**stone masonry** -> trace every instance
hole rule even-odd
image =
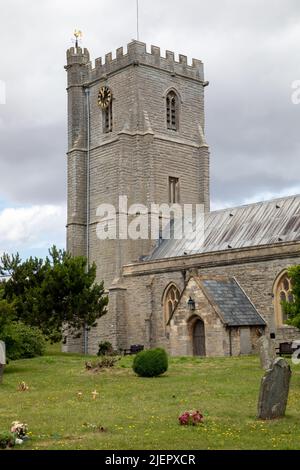
[[[68,202],[67,247],[73,255],[87,255],[87,199],[89,208],[89,262],[97,262],[97,280],[104,280],[106,288],[110,289],[121,275],[123,265],[138,260],[143,255],[149,254],[153,245],[152,241],[112,240],[99,241],[96,230],[99,219],[96,213],[100,204],[112,204],[118,209],[118,196],[127,195],[129,206],[134,203],[143,204],[150,208],[151,203],[169,203],[168,181],[170,177],[178,178],[180,186],[180,204],[203,204],[209,211],[209,151],[203,135],[204,124],[204,79],[202,62],[194,59],[192,65],[188,65],[187,58],[181,54],[177,63],[173,53],[167,50],[165,58],[161,56],[159,48],[152,46],[150,52],[146,52],[146,44],[134,41],[128,45],[127,54],[121,48],[117,50],[115,60],[109,53],[105,57],[105,64],[98,58],[92,68],[88,50],[70,48],[67,53],[68,95]],[[90,350],[94,353],[100,340],[110,340],[116,348],[121,344],[118,338],[117,315],[111,300],[109,314],[99,321],[99,329],[90,333]],[[165,101],[167,92],[174,88],[180,99],[180,114],[179,133],[166,129]],[[104,85],[110,88],[113,98],[113,130],[109,133],[103,133],[103,113],[97,102],[99,88]],[[88,134],[90,145],[90,191],[87,197],[87,170]],[[87,93],[89,94],[90,109],[88,112]],[[78,349],[79,345],[76,341],[73,348]],[[70,341],[68,348],[72,349]]]
[[[300,332],[294,328],[286,325],[279,327],[275,324],[273,293],[273,286],[276,279],[281,272],[289,266],[300,264],[300,242],[294,245],[261,247],[241,250],[230,250],[230,252],[204,254],[160,260],[153,262],[131,264],[124,267],[123,274],[124,284],[128,287],[126,296],[128,306],[132,305],[138,297],[139,316],[133,315],[128,311],[127,322],[127,337],[123,339],[132,344],[139,343],[150,335],[149,347],[161,345],[172,352],[171,345],[165,333],[165,327],[163,321],[163,307],[162,303],[165,290],[172,282],[178,286],[179,291],[183,291],[190,274],[213,276],[218,275],[235,277],[243,289],[267,323],[266,334],[276,333],[276,341],[289,341],[296,338],[300,338]],[[213,342],[215,349],[215,355],[221,355],[217,343]],[[151,335],[147,334],[146,329],[149,325],[149,317],[151,321]]]
[[[128,44],[127,51],[118,48],[115,59],[110,53],[92,63],[87,49],[72,48],[67,51],[68,101],[68,200],[67,249],[74,255],[87,255],[90,263],[97,263],[97,281],[104,281],[109,297],[109,311],[88,335],[88,352],[97,354],[99,341],[110,341],[114,348],[128,348],[133,344],[143,344],[145,348],[163,346],[172,354],[193,354],[188,327],[188,317],[186,309],[188,294],[184,292],[192,275],[228,276],[236,280],[267,324],[265,334],[276,333],[276,341],[299,339],[299,331],[293,328],[276,324],[274,312],[274,282],[280,274],[290,266],[300,263],[300,239],[265,245],[226,250],[146,261],[145,257],[151,253],[158,241],[144,240],[98,240],[97,225],[100,220],[97,210],[101,204],[112,204],[118,210],[119,196],[128,196],[128,206],[136,203],[145,205],[169,203],[169,177],[178,178],[180,191],[180,204],[203,204],[205,212],[209,212],[209,149],[205,139],[204,89],[207,83],[204,79],[203,62],[194,59],[190,65],[186,56],[180,55],[177,62],[173,52],[167,51],[163,57],[159,48],[152,46],[149,52],[144,43],[134,41]],[[231,351],[229,351],[228,332],[205,300],[200,290],[194,287],[198,305],[203,307],[195,313],[206,322],[206,350],[208,355],[241,355],[241,345],[249,337],[249,352],[256,351],[258,336],[256,328],[236,328],[231,331]],[[176,285],[182,297],[173,322],[173,331],[166,329],[163,311],[164,294],[171,283]],[[112,94],[112,132],[103,132],[103,111],[96,100],[101,86],[108,86]],[[166,95],[173,89],[179,98],[179,127],[176,132],[168,129],[166,124]],[[63,350],[79,352],[84,351],[84,336],[76,340],[69,338]],[[173,334],[177,327],[182,334]]]

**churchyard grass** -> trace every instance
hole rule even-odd
[[[300,449],[300,365],[292,365],[293,373],[287,413],[284,419],[268,422],[255,420],[260,381],[263,374],[257,357],[213,358],[172,358],[167,374],[158,378],[139,378],[131,371],[132,357],[125,357],[112,369],[95,374],[85,370],[85,357],[78,355],[64,355],[52,348],[45,357],[11,362],[6,368],[3,383],[0,387],[0,431],[8,430],[12,421],[19,420],[27,423],[31,433],[31,439],[23,445],[21,449],[167,449]],[[204,415],[204,424],[196,426],[179,426],[178,417],[183,411],[200,410]],[[18,384],[23,381],[29,386],[29,391],[18,392]],[[98,394],[94,400],[91,392],[96,390]]]

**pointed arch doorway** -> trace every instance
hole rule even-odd
[[[206,356],[205,339],[205,328],[204,323],[201,319],[197,319],[194,324],[193,327],[193,352],[194,356]]]

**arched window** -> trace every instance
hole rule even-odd
[[[113,101],[110,101],[109,105],[104,109],[103,110],[103,129],[104,133],[107,133],[112,132],[113,122],[112,102]]]
[[[177,131],[179,126],[179,115],[178,96],[175,91],[172,90],[167,94],[166,101],[167,125],[167,128],[174,131]]]
[[[290,302],[290,303],[294,302],[294,298],[292,292],[292,286],[291,281],[288,276],[286,271],[282,274],[281,274],[275,283],[274,288],[275,313],[276,322],[279,327],[287,323],[287,315],[281,302]]]
[[[173,313],[173,312],[178,304],[180,297],[180,293],[178,288],[173,284],[171,284],[166,291],[164,297],[163,305],[164,311],[164,321],[166,326],[167,324]]]

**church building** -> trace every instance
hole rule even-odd
[[[260,335],[271,335],[278,341],[289,341],[300,338],[300,331],[286,324],[287,319],[281,304],[282,300],[293,301],[287,270],[290,266],[300,264],[300,195],[210,212],[210,152],[205,136],[204,93],[208,83],[204,77],[203,62],[194,58],[190,64],[186,56],[180,54],[178,62],[173,52],[168,51],[163,55],[157,46],[148,50],[143,42],[132,41],[125,50],[118,48],[115,57],[110,53],[92,63],[87,49],[72,48],[67,51],[68,101],[68,200],[67,249],[74,255],[86,255],[88,262],[97,264],[97,281],[104,281],[109,297],[108,313],[99,319],[97,327],[84,333],[78,340],[68,336],[64,351],[97,354],[99,342],[110,341],[115,349],[128,349],[132,345],[143,345],[145,349],[162,346],[172,355],[225,356],[254,353]],[[109,230],[114,224],[109,209],[105,215],[100,208],[114,206],[119,221],[126,216],[129,222],[140,215],[140,205],[149,209],[154,205],[198,206],[203,208],[203,239],[186,237],[164,237],[135,239],[119,235],[105,239],[99,238],[99,224],[105,223]],[[128,207],[119,206],[120,196],[126,196]],[[135,212],[126,208],[135,206]],[[164,224],[163,215],[159,223]]]

